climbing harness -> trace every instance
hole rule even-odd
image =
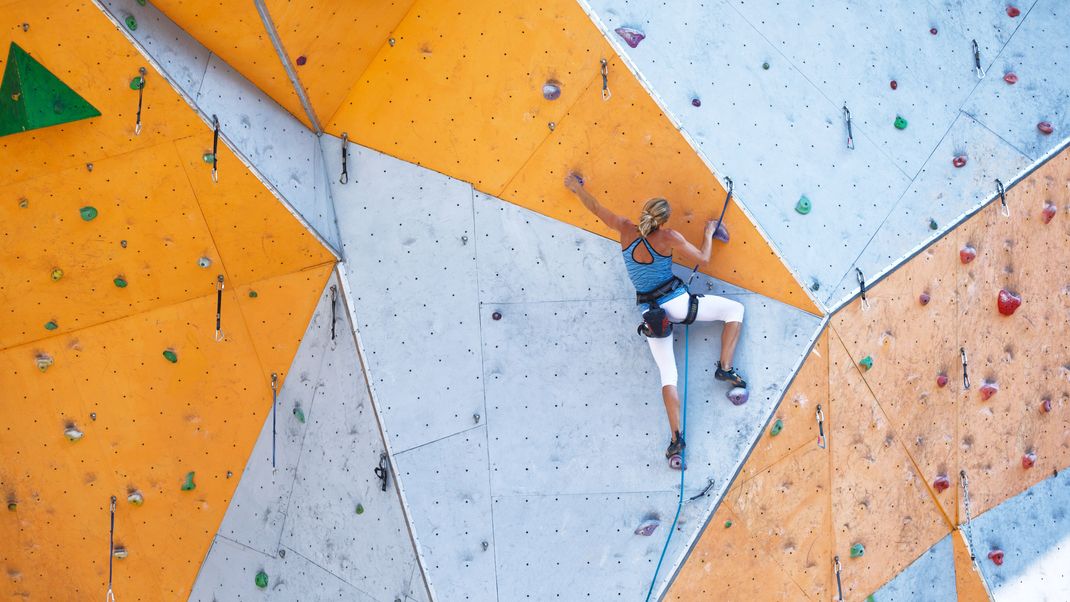
[[[998,178],[995,180],[997,192],[999,196],[1001,204],[1001,214],[1005,217],[1010,217],[1010,210],[1007,201],[1003,183]]]
[[[985,77],[985,72],[982,67],[981,63],[979,47],[975,39],[972,42],[972,46],[975,68],[975,72],[979,80]]]
[[[221,309],[224,286],[224,276],[220,273],[217,277],[217,303],[215,335],[215,339],[218,343],[223,340],[224,336],[221,330]]]
[[[670,542],[678,521],[684,501],[684,493],[686,466],[685,460],[686,448],[680,451],[681,462],[679,492],[678,503],[674,519],[670,527],[653,576],[648,591],[646,602],[650,601],[656,582]],[[688,369],[689,361],[689,325],[685,329],[685,350],[682,403],[681,438],[686,434],[687,406]],[[712,485],[712,480],[706,490],[700,495],[704,495]]]
[[[379,465],[374,470],[374,474],[380,479],[381,485],[381,489],[384,493],[387,489],[388,479],[388,460],[386,452],[381,452],[379,460]]]
[[[964,389],[970,389],[970,382],[967,369],[968,365],[967,355],[964,347],[960,347],[960,351],[963,370],[963,385]]]
[[[608,61],[603,57],[600,62],[601,67],[602,85],[602,97],[603,101],[607,101],[611,98],[612,94],[608,86]]]
[[[711,478],[709,478],[706,486],[697,494],[691,497],[686,501],[692,502],[703,497],[707,495],[714,485],[714,480]]]
[[[347,159],[348,154],[347,150],[348,134],[343,131],[341,142],[341,174],[339,180],[340,184],[345,184],[348,182]]]
[[[271,413],[272,411],[272,466],[274,470],[276,466],[276,414],[278,383],[278,377],[277,373],[272,373],[271,376],[272,402],[273,403]]]
[[[115,550],[114,543],[115,517],[117,497],[113,495],[110,499],[110,525],[109,548],[109,569],[108,588],[106,594],[106,602],[115,602],[115,597],[113,590],[113,563]]]
[[[965,470],[960,470],[960,478],[962,483],[964,508],[966,516],[965,529],[967,546],[969,549],[971,560],[975,560],[975,555],[973,550],[972,541],[973,537],[972,530],[972,519],[970,505],[970,499],[967,476]]]
[[[335,340],[336,336],[336,327],[335,329],[336,320],[337,287],[333,285],[330,287],[331,297],[331,341]]]
[[[841,575],[841,567],[839,557],[837,554],[834,558],[834,567],[836,576],[837,586],[837,598],[838,602],[844,602],[842,590]]]
[[[827,444],[823,428],[824,418],[821,405],[817,405],[816,410],[816,419],[818,424],[819,430],[818,444],[819,448],[823,449],[827,448]]]
[[[855,147],[853,139],[852,123],[851,114],[845,102],[843,106],[843,111],[847,129],[847,148],[853,150]]]
[[[213,137],[212,164],[212,170],[211,175],[213,182],[218,182],[218,174],[217,170],[218,162],[218,144],[220,127],[218,117],[213,114],[213,126],[214,130]]]
[[[860,269],[856,267],[856,279],[860,288],[861,309],[866,312],[870,307],[866,293],[866,286],[863,273]]]
[[[145,79],[147,72],[146,68],[142,67],[138,69],[140,76],[136,78],[138,86],[138,106],[136,116],[135,135],[139,135],[142,129],[142,125],[141,121],[143,101],[143,92],[145,85]]]

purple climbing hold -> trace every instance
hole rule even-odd
[[[552,101],[558,99],[561,94],[561,90],[560,83],[555,80],[549,80],[542,86],[542,93],[545,99]]]
[[[303,55],[297,57],[296,61],[295,61],[298,66],[302,66],[306,64],[307,60],[307,57]]]
[[[651,519],[644,520],[634,532],[636,535],[647,536],[651,536],[660,524],[659,520],[655,518],[649,518]]]
[[[714,239],[721,241],[725,243],[729,243],[730,239],[730,235],[725,225],[722,223],[718,225],[718,226],[713,236]]]
[[[645,39],[645,34],[633,28],[627,27],[620,27],[614,30],[631,48],[636,48],[643,39]]]
[[[701,101],[698,97],[693,97],[691,101],[692,106],[696,107],[700,107],[701,105]]]
[[[732,389],[727,393],[727,397],[734,405],[739,406],[745,404],[749,399],[749,391],[744,388],[737,387]]]

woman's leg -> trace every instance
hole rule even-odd
[[[727,371],[732,370],[735,349],[737,345],[741,329],[744,312],[744,307],[740,302],[717,296],[710,295],[700,297],[696,321],[721,321],[725,323],[721,338],[722,346],[720,357],[720,364],[723,370]],[[667,302],[662,305],[672,320],[677,321],[682,320],[686,316],[689,302],[687,295],[682,295]]]
[[[647,341],[658,368],[662,387],[662,394],[671,434],[680,431],[680,402],[677,390],[677,371],[673,343],[673,336],[661,338],[648,338]]]

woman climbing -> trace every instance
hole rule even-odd
[[[587,191],[578,175],[570,174],[565,180],[565,186],[578,197],[585,207],[611,228],[619,232],[625,266],[637,292],[637,305],[646,306],[640,331],[645,336],[660,373],[663,399],[671,432],[671,441],[666,453],[667,459],[680,454],[686,445],[680,430],[680,402],[677,390],[677,371],[672,338],[672,323],[690,324],[695,321],[724,321],[720,359],[717,363],[715,378],[744,389],[747,385],[732,363],[741,328],[744,311],[743,305],[735,301],[715,296],[690,295],[684,282],[672,274],[673,253],[678,251],[689,262],[704,264],[709,261],[712,249],[712,239],[718,224],[712,220],[707,223],[701,250],[696,248],[678,232],[664,226],[670,217],[670,205],[664,198],[653,198],[646,202],[637,226],[628,218],[615,214],[604,207]]]

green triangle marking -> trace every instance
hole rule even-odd
[[[101,116],[100,112],[12,41],[10,46],[2,82],[0,82],[0,136],[67,123],[83,119]]]

